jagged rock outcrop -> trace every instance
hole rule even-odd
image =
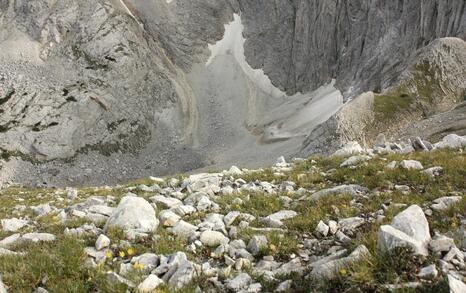
[[[466,4],[462,1],[413,0],[393,1],[370,0],[340,1],[335,0],[325,1],[313,0],[273,1],[238,0],[246,27],[245,34],[246,38],[245,51],[249,61],[253,67],[263,68],[265,72],[278,87],[293,93],[297,91],[306,91],[317,87],[333,78],[337,79],[340,88],[347,92],[350,96],[361,91],[382,89],[388,87],[406,67],[418,49],[427,45],[435,39],[447,36],[466,38]]]
[[[460,110],[465,106],[460,104],[464,99],[466,92],[466,42],[458,38],[443,38],[436,40],[427,46],[419,50],[407,69],[400,76],[399,81],[379,94],[371,91],[363,93],[347,104],[333,117],[315,129],[306,139],[302,152],[306,154],[323,151],[329,152],[347,141],[355,140],[367,145],[373,143],[380,132],[391,138],[420,136],[425,139],[438,139],[449,133],[456,132],[463,133],[466,128],[464,113]]]

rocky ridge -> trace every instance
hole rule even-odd
[[[388,143],[380,137],[370,150],[354,142],[349,143],[329,157],[294,158],[290,164],[281,156],[271,168],[256,170],[234,167],[218,173],[204,173],[168,178],[153,177],[123,186],[78,189],[34,190],[18,188],[2,190],[0,195],[8,204],[0,208],[1,225],[0,258],[0,290],[11,292],[30,290],[37,292],[53,291],[64,282],[77,286],[117,292],[151,292],[157,289],[163,292],[297,292],[309,290],[331,291],[336,289],[389,290],[412,288],[464,292],[466,276],[465,192],[464,179],[466,138],[452,134],[433,144],[419,138],[409,144]],[[41,268],[39,277],[32,268],[38,262]],[[67,258],[75,254],[78,264]],[[369,272],[388,272],[380,275]],[[22,272],[19,281],[17,269]]]

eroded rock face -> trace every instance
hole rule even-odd
[[[460,147],[465,140],[461,137],[450,133],[455,130],[464,133],[466,128],[463,97],[466,90],[466,42],[460,38],[440,38],[414,52],[405,70],[399,74],[398,80],[381,87],[382,91],[374,88],[355,97],[351,102],[344,105],[338,113],[312,131],[303,144],[302,155],[319,152],[329,154],[348,142],[356,140],[361,143],[368,144],[375,142],[378,134],[382,133],[389,137],[415,138],[419,136],[423,139],[437,141],[448,134],[444,141],[439,143],[437,147]],[[400,107],[391,112],[381,108],[383,104],[395,101],[396,106],[403,102],[410,106],[406,108]]]
[[[246,54],[253,67],[262,67],[277,86],[290,92],[303,91],[314,88],[336,77],[341,87],[347,89],[354,87],[364,90],[384,88],[407,66],[399,60],[409,60],[415,51],[437,38],[448,36],[457,36],[464,39],[466,35],[465,7],[463,1],[409,0],[393,2],[374,0],[341,1],[333,0],[323,2],[318,0],[278,1],[263,1],[239,0],[246,26]],[[377,56],[373,55],[374,50],[378,52]],[[287,70],[276,70],[282,68]]]
[[[250,112],[268,112],[272,117],[283,112],[291,118],[294,112],[266,107],[278,102],[270,98],[272,93],[252,93],[249,89],[244,92],[248,100],[233,103],[228,111],[237,111],[226,120],[234,136],[226,126],[215,130],[226,112],[220,105],[214,112],[211,103],[224,104],[234,100],[235,96],[219,97],[219,93],[230,92],[240,86],[223,87],[207,93],[200,91],[217,72],[213,70],[208,74],[193,69],[197,65],[203,68],[208,57],[208,45],[222,39],[226,24],[240,16],[245,56],[249,66],[263,70],[274,86],[273,91],[285,94],[307,93],[331,82],[339,101],[331,107],[340,108],[341,90],[346,98],[368,90],[378,90],[388,87],[409,64],[417,49],[424,47],[437,38],[448,36],[464,38],[466,34],[465,7],[463,1],[424,0],[389,2],[377,0],[337,1],[300,0],[296,1],[206,0],[197,1],[133,0],[65,0],[49,1],[43,0],[17,1],[7,0],[0,3],[0,62],[0,149],[5,156],[14,155],[27,162],[40,161],[48,172],[37,172],[30,164],[13,162],[8,165],[0,181],[46,182],[91,183],[114,180],[148,176],[149,172],[164,173],[196,168],[216,160],[226,163],[231,158],[211,155],[201,142],[229,145],[248,137],[256,147],[259,134],[268,142],[279,143],[290,139],[289,145],[301,145],[303,133],[274,137],[275,128],[261,129],[268,124],[273,125],[273,121],[263,119],[258,122]],[[333,120],[318,130],[317,148],[338,146],[333,137],[340,125]],[[309,133],[313,128],[297,119],[282,124],[295,130],[300,127]],[[221,67],[239,71],[238,65],[227,57]],[[245,73],[224,78],[243,80],[241,85],[251,83]],[[191,71],[204,73],[206,78],[194,79]],[[308,103],[295,98],[293,109]],[[73,160],[74,166],[63,172],[63,166]],[[264,146],[266,152],[276,152],[276,147]],[[211,131],[213,135],[201,136]]]

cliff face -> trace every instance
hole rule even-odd
[[[463,39],[449,37],[438,39],[417,51],[405,70],[400,76],[398,81],[380,93],[369,91],[357,96],[350,102],[344,105],[336,115],[314,129],[303,144],[302,155],[307,155],[311,153],[329,153],[336,149],[343,143],[349,141],[357,141],[366,145],[374,143],[378,134],[382,133],[391,139],[409,139],[418,136],[429,141],[441,139],[444,135],[455,133],[466,134],[466,121],[464,112],[466,92],[466,43]]]
[[[243,158],[244,164],[261,163],[279,154],[291,155],[298,149],[307,134],[341,106],[341,92],[346,99],[368,90],[379,91],[395,84],[418,50],[440,37],[451,36],[466,38],[466,3],[462,0],[412,0],[400,1],[364,0],[259,0],[192,0],[0,0],[0,149],[3,158],[14,157],[3,164],[0,180],[61,182],[70,176],[80,182],[95,182],[191,169],[214,162],[221,165]],[[235,42],[209,65],[210,46],[224,39],[225,27],[233,28]],[[335,128],[321,138],[327,140],[335,135]],[[325,100],[328,95],[333,99],[326,105]],[[221,156],[212,156],[213,150]],[[233,148],[236,154],[228,155]]]
[[[246,40],[245,49],[248,60],[253,67],[263,68],[276,86],[291,93],[313,89],[333,78],[337,78],[338,86],[350,96],[367,90],[378,90],[386,87],[392,83],[400,72],[404,70],[416,50],[426,45],[435,39],[447,36],[466,38],[466,2],[459,0],[405,0],[395,1],[373,0],[353,0],[349,1],[330,0],[326,1],[316,0],[272,1],[238,0],[246,28],[245,33]]]

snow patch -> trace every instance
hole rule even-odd
[[[223,39],[214,44],[209,44],[209,47],[211,54],[205,65],[208,66],[212,63],[214,59],[222,55],[233,55],[236,60],[247,77],[263,91],[268,94],[274,97],[280,97],[285,95],[284,92],[274,86],[268,76],[264,73],[262,69],[253,69],[246,60],[244,49],[245,38],[243,36],[244,27],[242,23],[241,18],[238,14],[234,14],[234,20],[228,24],[225,25],[225,31]]]
[[[305,95],[298,94],[288,98],[285,102],[276,108],[267,115],[274,121],[266,127],[264,131],[263,140],[271,142],[275,140],[286,139],[298,136],[307,136],[317,126],[326,121],[340,109],[343,105],[343,97],[340,91],[335,88],[335,79],[330,83],[322,86],[310,93]]]

